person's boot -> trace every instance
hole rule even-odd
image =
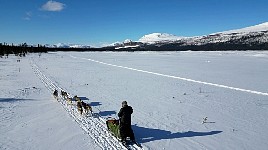
[[[125,146],[127,146],[127,144],[126,140],[121,140],[122,144]]]

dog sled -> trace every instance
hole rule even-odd
[[[120,124],[119,120],[118,120],[114,118],[109,118],[106,120],[106,124],[108,129],[113,136],[117,138],[116,139],[120,141],[127,149],[131,149],[130,147],[132,146],[142,148],[142,147],[139,143],[131,141],[129,138],[129,136],[124,143],[123,141],[122,143],[121,138],[120,131],[119,127],[120,129]]]
[[[121,140],[121,138],[119,128],[119,120],[118,120],[114,118],[108,118],[108,121],[107,119],[106,124],[108,129],[112,134],[114,136],[119,140]]]

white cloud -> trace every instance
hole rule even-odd
[[[41,10],[46,11],[62,11],[64,9],[65,5],[65,4],[58,2],[50,0],[51,1],[49,1],[43,5],[42,4]]]

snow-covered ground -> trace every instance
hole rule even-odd
[[[268,82],[268,51],[224,52],[192,52],[187,52],[86,52],[61,52],[42,54],[30,54],[23,58],[12,56],[0,59],[0,149],[116,149],[124,148],[107,130],[105,126],[105,117],[115,117],[120,108],[122,100],[127,100],[134,110],[132,122],[137,141],[146,149],[164,149],[168,150],[179,149],[208,149],[213,150],[218,149],[237,150],[252,149],[265,150],[268,146],[267,140],[268,128],[268,92],[267,88]],[[77,95],[93,106],[94,117],[80,116],[73,105],[67,105],[63,99],[56,100],[51,96],[54,88],[67,90],[72,96]],[[131,149],[140,149],[135,146]]]

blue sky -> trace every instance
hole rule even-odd
[[[85,44],[96,46],[116,42],[121,42],[126,39],[130,39],[136,41],[144,35],[157,32],[173,34],[179,36],[192,36],[205,35],[216,32],[241,28],[258,24],[268,21],[268,0],[165,0],[84,0],[57,0],[53,1],[43,0],[1,0],[0,5],[0,43],[4,42],[17,44],[26,42],[30,44],[51,44],[62,43]]]

